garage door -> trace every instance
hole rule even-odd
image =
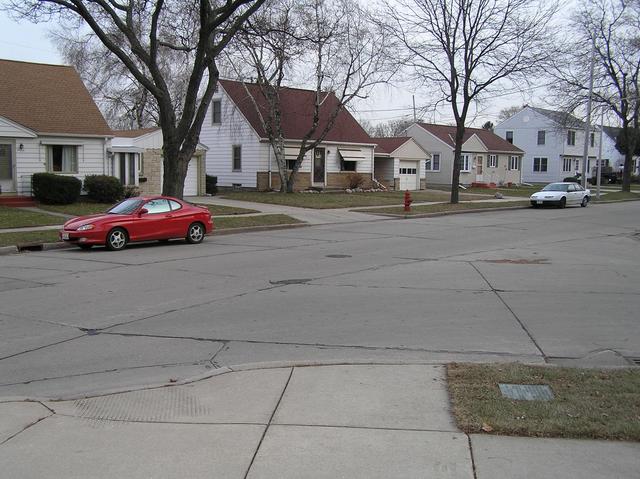
[[[418,161],[400,161],[399,169],[400,187],[401,190],[418,190]]]
[[[194,196],[198,195],[198,160],[194,157],[190,162],[188,168],[187,174],[185,180],[183,195],[186,196]]]

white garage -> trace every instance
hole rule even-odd
[[[411,161],[401,160],[399,163],[399,180],[400,190],[417,190],[420,188],[418,171],[419,171],[419,161]]]
[[[185,180],[184,187],[183,196],[198,196],[198,159],[193,157],[189,164]]]
[[[425,151],[410,137],[385,137],[372,139],[377,145],[375,151],[375,160],[374,175],[377,181],[389,188],[397,190],[418,190],[425,187],[425,162],[432,156]]]

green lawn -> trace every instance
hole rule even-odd
[[[635,191],[627,192],[618,191],[614,192],[601,192],[601,196],[600,201],[610,201],[619,200],[636,199],[640,199],[640,191],[633,192]],[[595,189],[591,189],[592,197],[592,201],[598,201],[595,197]]]
[[[38,208],[45,210],[65,214],[71,216],[82,216],[102,213],[111,208],[114,204],[110,203],[100,203],[83,201],[67,205],[53,205],[39,204]]]
[[[503,435],[613,439],[620,440],[640,441],[640,368],[628,369],[606,370],[528,366],[514,363],[485,365],[455,364],[448,365],[447,372],[449,393],[453,412],[459,428],[467,433],[479,433],[486,432]],[[555,397],[552,401],[530,401],[514,400],[502,397],[498,383],[549,385]]]
[[[396,205],[403,203],[404,191],[384,192],[352,193],[291,193],[287,194],[270,192],[266,193],[260,192],[243,191],[223,193],[222,197],[235,200],[319,209],[338,208],[348,208],[366,206]],[[414,191],[410,193],[414,202],[448,201],[451,197],[448,192],[430,190],[428,191]],[[461,198],[465,200],[483,199],[487,196],[469,195]]]
[[[530,204],[528,201],[506,201],[474,203],[461,203],[455,204],[447,203],[443,203],[428,205],[422,205],[412,206],[410,212],[405,212],[403,207],[376,208],[368,209],[359,209],[355,211],[372,214],[389,214],[403,216],[408,216],[422,214],[469,210],[491,208],[526,206]]]
[[[46,243],[58,241],[58,230],[47,230],[43,231],[38,231],[14,233],[0,233],[0,246],[8,246],[29,243],[35,242],[36,243]]]
[[[244,208],[226,206],[218,205],[207,205],[203,204],[201,205],[207,207],[213,216],[228,215],[240,215],[254,213],[258,212],[257,210]]]
[[[505,196],[509,196],[528,197],[532,194],[540,190],[544,185],[540,185],[536,186],[530,187],[525,186],[508,188],[499,188],[495,189],[481,188],[469,188],[466,190],[459,189],[461,193],[486,194],[494,196],[496,192],[499,192]]]
[[[285,214],[271,214],[266,215],[239,217],[221,217],[214,220],[215,229],[227,229],[258,226],[266,226],[303,223],[300,221]]]
[[[58,217],[44,213],[40,213],[11,207],[0,206],[0,228],[13,228],[35,226],[55,225],[64,223],[64,218]]]

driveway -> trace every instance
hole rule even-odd
[[[200,246],[178,243],[133,246],[122,252],[66,250],[0,256],[0,397],[51,398],[178,381],[208,374],[224,366],[268,362],[281,365],[344,362],[408,363],[458,361],[518,361],[610,365],[629,364],[640,355],[640,254],[640,203],[633,202],[556,210],[521,210],[403,220],[384,220],[311,226],[297,229],[210,237]]]

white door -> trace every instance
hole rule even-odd
[[[483,176],[484,162],[483,164],[484,159],[483,156],[478,155],[476,159],[476,182],[483,182]]]
[[[9,143],[0,143],[0,187],[2,192],[11,192],[15,191],[13,179],[14,160],[13,159],[13,144]]]
[[[185,180],[183,194],[185,196],[198,196],[198,160],[194,157],[189,163],[187,174]]]
[[[415,190],[419,189],[418,178],[418,161],[402,161],[402,159],[399,163],[399,168],[400,190]]]

